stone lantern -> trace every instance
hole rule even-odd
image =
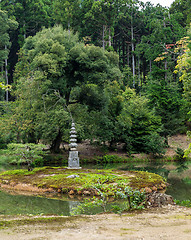
[[[79,169],[81,168],[79,164],[79,160],[77,148],[77,137],[76,132],[75,125],[72,121],[72,125],[70,133],[70,140],[69,149],[70,147],[69,153],[68,164],[68,168],[73,169]]]

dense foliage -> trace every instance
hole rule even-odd
[[[37,143],[42,142],[49,145],[52,152],[59,152],[61,143],[68,140],[71,120],[75,120],[79,141],[88,139],[108,146],[115,149],[119,143],[130,154],[134,152],[143,152],[157,154],[164,154],[164,143],[168,144],[168,136],[189,130],[190,98],[190,34],[189,30],[190,18],[190,1],[175,0],[170,8],[165,8],[158,4],[155,6],[149,2],[145,3],[137,0],[100,1],[88,0],[64,0],[60,1],[38,0],[8,1],[0,1],[0,80],[3,89],[7,83],[12,84],[12,92],[6,94],[6,105],[4,101],[4,92],[1,88],[0,96],[2,101],[0,107],[0,142],[3,147],[9,142],[26,143]]]

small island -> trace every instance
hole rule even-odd
[[[52,193],[65,194],[84,197],[91,196],[101,197],[104,193],[108,198],[111,197],[115,199],[123,198],[125,194],[130,198],[133,197],[134,192],[136,191],[140,193],[140,205],[145,200],[141,194],[150,194],[156,192],[165,192],[166,184],[165,180],[160,176],[156,174],[147,172],[139,171],[104,170],[100,169],[70,169],[63,167],[43,167],[41,168],[36,168],[31,171],[23,169],[7,171],[0,174],[0,185],[2,189],[18,191],[21,193],[24,192],[30,194],[40,194],[44,195]]]

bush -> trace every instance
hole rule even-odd
[[[1,164],[25,164],[37,162],[40,164],[40,162],[43,162],[43,158],[46,154],[46,152],[42,150],[45,148],[45,145],[39,144],[34,144],[30,143],[26,144],[21,144],[11,143],[7,145],[7,149],[1,150]]]
[[[117,163],[124,162],[124,159],[118,156],[114,155],[107,155],[103,156],[103,160],[102,158],[103,163],[114,163],[119,162]]]
[[[186,161],[186,157],[184,157],[184,150],[180,148],[177,148],[176,152],[175,159],[176,160],[180,162],[185,162]]]
[[[178,205],[191,208],[191,200],[185,200],[179,201],[181,200],[175,200],[175,203]]]
[[[164,138],[160,137],[160,135],[156,133],[152,133],[152,134],[143,138],[143,139],[145,143],[145,152],[149,154],[150,153],[154,155],[156,155],[160,156],[164,154],[165,154],[165,146],[166,148]]]
[[[115,163],[120,163],[127,162],[127,159],[125,158],[120,157],[116,155],[105,155],[101,157],[101,156],[96,157],[94,160],[96,163],[96,164],[100,164]]]

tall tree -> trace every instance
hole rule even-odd
[[[73,31],[80,31],[80,24],[81,18],[80,20],[81,15],[81,11],[80,0],[54,0],[52,4],[53,13],[53,17],[56,23],[58,24],[62,24],[64,28],[64,29],[68,29],[69,32],[72,28]]]
[[[144,6],[143,11],[145,18],[145,32],[141,39],[140,43],[137,47],[136,51],[142,54],[144,62],[145,60],[148,66],[146,72],[144,69],[144,75],[147,75],[148,72],[160,72],[167,80],[167,70],[173,72],[173,68],[175,64],[175,59],[173,55],[173,49],[175,45],[176,41],[177,41],[184,35],[185,31],[183,27],[179,24],[177,20],[177,16],[172,14],[170,16],[168,9],[162,7],[162,6],[158,5],[155,7],[151,4],[148,3]],[[163,61],[153,61],[161,54]],[[174,61],[174,64],[170,70],[169,61]],[[170,54],[170,58],[166,58],[166,53]]]
[[[13,74],[16,62],[18,61],[18,57],[17,53],[22,46],[26,37],[35,35],[38,31],[42,29],[43,26],[47,27],[52,25],[51,10],[50,6],[53,2],[50,0],[14,0],[12,1],[6,0],[0,2],[1,9],[7,11],[9,18],[16,20],[18,23],[18,28],[13,31],[10,36],[10,40],[12,44],[10,50],[10,54],[8,60],[9,71],[10,81],[12,82],[13,78]]]
[[[131,86],[135,88],[135,83],[136,75],[138,72],[136,68],[136,63],[140,63],[138,59],[136,59],[136,45],[140,42],[140,38],[143,33],[143,17],[141,11],[141,2],[140,2],[136,0],[131,0],[127,1],[123,1],[123,2],[120,9],[119,19],[117,23],[115,28],[114,41],[114,49],[119,53],[120,59],[120,63],[124,68],[126,64],[131,68],[133,77],[133,82]]]
[[[0,78],[4,83],[8,85],[9,84],[8,73],[8,66],[7,62],[10,46],[11,48],[10,36],[9,38],[10,31],[16,29],[18,25],[16,21],[12,19],[8,18],[8,14],[4,11],[0,10]],[[8,102],[8,91],[6,91],[6,99]]]
[[[53,151],[57,151],[63,136],[65,127],[62,124],[66,124],[69,118],[68,111],[68,106],[80,102],[87,105],[91,108],[96,109],[101,107],[98,98],[97,105],[92,101],[96,99],[96,92],[91,84],[95,84],[98,92],[103,94],[104,84],[115,79],[120,80],[121,74],[118,65],[118,59],[116,54],[105,51],[99,47],[91,46],[86,46],[79,42],[77,35],[63,30],[61,26],[56,26],[53,28],[45,29],[38,33],[33,37],[29,37],[26,41],[20,53],[20,60],[17,65],[15,78],[17,83],[16,95],[18,99],[17,113],[19,117],[24,115],[26,120],[30,122],[31,129],[30,132],[42,139],[49,140],[51,135],[52,139],[51,147]],[[56,127],[50,131],[44,125],[51,127]],[[49,137],[45,137],[48,132],[51,132]],[[67,120],[61,120],[60,117],[61,116]],[[78,91],[80,94],[73,94]],[[57,114],[60,114],[58,118]],[[53,125],[51,121],[55,123]]]
[[[95,33],[90,33],[90,35],[94,35],[92,37],[93,39],[95,34],[96,34],[99,41],[100,42],[96,42],[105,49],[105,48],[110,49],[112,45],[112,41],[114,34],[114,29],[115,25],[118,20],[120,12],[120,8],[123,1],[119,0],[115,1],[107,0],[95,1],[87,0],[82,2],[82,12],[84,8],[86,10],[83,23],[84,23],[84,25],[88,24],[92,29],[92,25]]]
[[[175,71],[176,74],[178,74],[180,80],[183,84],[184,92],[184,97],[186,101],[187,105],[187,109],[186,113],[188,113],[189,120],[188,118],[189,123],[191,120],[191,110],[190,112],[191,106],[191,71],[190,73],[191,65],[191,27],[190,27],[187,34],[187,37],[183,38],[179,41],[177,43],[177,47],[176,52],[180,53],[179,54],[179,55]],[[188,149],[185,152],[185,156],[189,156],[189,155],[191,152],[191,144],[190,144]],[[189,132],[188,130],[187,134],[191,139],[191,132],[189,127]]]
[[[179,23],[184,27],[188,26],[189,27],[191,20],[191,0],[175,0],[171,5],[170,9],[170,13],[175,14],[179,17]]]

